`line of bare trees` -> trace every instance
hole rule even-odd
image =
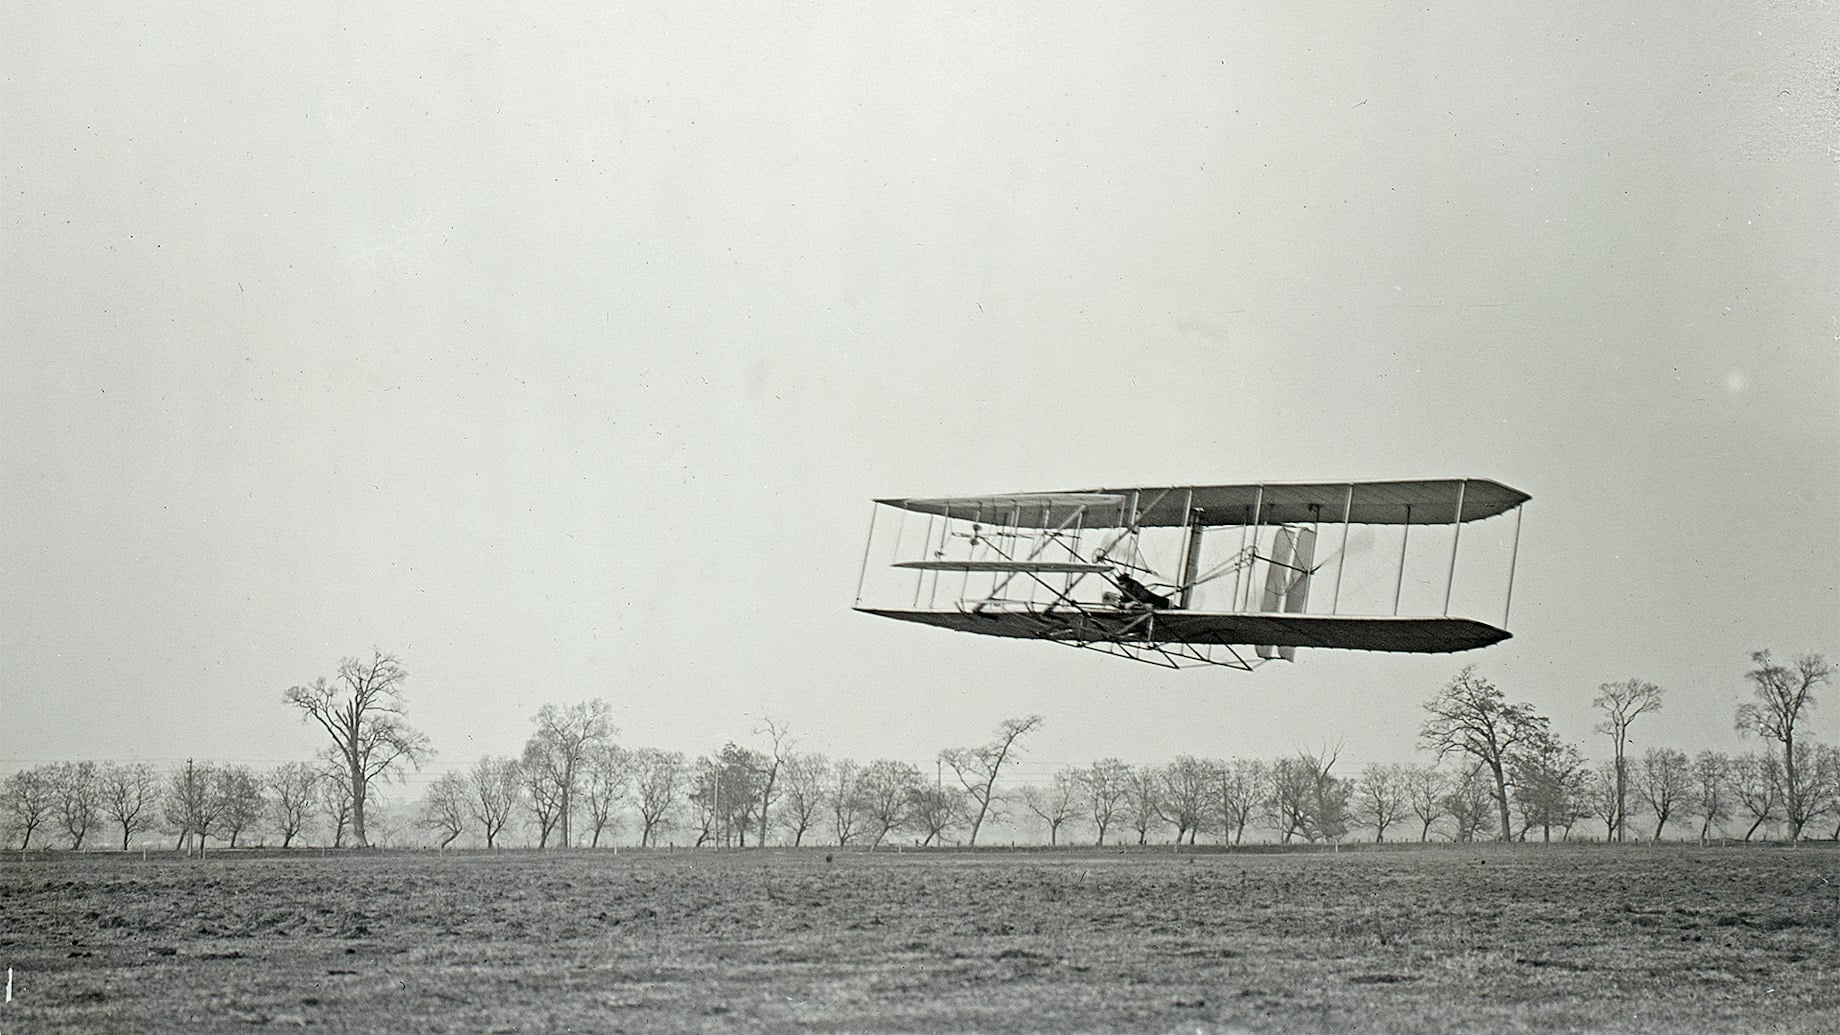
[[[834,759],[800,750],[785,726],[769,719],[754,730],[755,747],[730,742],[702,757],[617,743],[612,706],[602,699],[542,707],[519,757],[490,757],[439,775],[415,804],[412,822],[443,848],[465,838],[490,848],[523,834],[538,846],[602,846],[623,830],[636,843],[731,847],[768,844],[976,843],[992,822],[1009,816],[1039,821],[1051,845],[1082,833],[1094,840],[1242,843],[1250,829],[1286,842],[1335,841],[1354,836],[1477,839],[1567,838],[1582,819],[1602,821],[1605,839],[1624,839],[1636,814],[1653,822],[1637,832],[1660,840],[1671,827],[1707,839],[1737,823],[1747,839],[1774,823],[1792,840],[1826,832],[1816,825],[1832,817],[1840,840],[1840,749],[1803,736],[1800,726],[1833,674],[1823,656],[1811,653],[1785,665],[1759,650],[1746,677],[1752,695],[1734,714],[1736,729],[1772,743],[1748,756],[1651,748],[1634,758],[1626,751],[1632,725],[1664,704],[1664,691],[1638,678],[1601,686],[1596,700],[1613,761],[1593,766],[1530,703],[1516,703],[1469,666],[1425,702],[1419,745],[1436,756],[1437,765],[1370,765],[1354,776],[1336,771],[1337,752],[1327,748],[1270,760],[1179,757],[1163,766],[1135,766],[1115,758],[1060,769],[1039,785],[1015,786],[1003,782],[1041,716],[1004,720],[985,743],[938,752],[931,776],[906,761]],[[269,770],[189,762],[164,772],[144,764],[64,762],[21,770],[0,781],[0,822],[17,845],[95,846],[106,836],[127,848],[137,833],[164,832],[182,849],[257,841],[291,847],[323,827],[329,844],[367,846],[366,806],[378,802],[378,788],[429,757],[428,739],[405,721],[402,689],[407,674],[395,657],[376,651],[369,659],[345,659],[334,677],[287,690],[286,700],[329,736],[316,762],[291,762]]]
[[[202,848],[207,838],[232,848],[274,835],[282,848],[298,843],[310,826],[323,818],[331,830],[330,844],[344,845],[351,820],[350,797],[339,772],[297,761],[261,771],[245,765],[188,762],[164,771],[145,763],[60,762],[17,771],[0,783],[0,816],[18,849],[62,843],[73,850],[105,843],[129,850],[136,836],[157,833],[174,835],[176,850],[190,851]]]
[[[812,841],[879,846],[899,836],[932,845],[961,837],[973,845],[987,822],[1003,813],[1007,804],[998,782],[1042,718],[1035,716],[1002,721],[989,742],[940,752],[931,781],[912,763],[885,759],[862,763],[798,750],[785,725],[767,719],[755,731],[760,748],[730,743],[693,760],[682,753],[618,745],[607,702],[595,700],[565,707],[547,706],[536,717],[537,728],[519,758],[485,757],[468,769],[446,772],[430,786],[418,805],[418,820],[443,847],[469,835],[493,848],[509,824],[523,820],[539,848],[557,845],[599,847],[626,817],[639,846],[656,846],[676,834],[692,846],[745,847],[779,840],[797,846]]]

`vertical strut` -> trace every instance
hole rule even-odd
[[[1409,531],[1412,514],[1412,504],[1405,504],[1405,520],[1402,526],[1402,544],[1392,614],[1397,617],[1399,610],[1399,606],[1403,585],[1403,578],[1409,541]]]
[[[1250,565],[1249,556],[1247,550],[1247,535],[1251,520],[1251,511],[1247,509],[1240,527],[1242,531],[1241,545],[1234,564],[1234,583],[1230,610],[1239,610],[1240,588],[1242,570]]]
[[[871,546],[872,548],[876,516],[879,505],[872,503],[871,520],[869,527],[868,539],[865,545],[861,567],[859,571],[859,580],[856,595],[855,604],[860,605],[862,598],[862,589],[866,576],[866,572]]]
[[[1504,603],[1503,628],[1507,627],[1509,614],[1511,607],[1514,577],[1517,562],[1518,548],[1524,504],[1515,508],[1516,520],[1510,559],[1510,569],[1507,582],[1507,591]]]
[[[1245,610],[1251,611],[1250,601],[1256,579],[1256,566],[1255,561],[1262,521],[1263,484],[1256,487],[1251,540],[1253,553],[1248,556],[1247,573],[1247,589],[1245,603]]]
[[[1190,607],[1194,579],[1197,573],[1202,531],[1195,521],[1195,512],[1193,508],[1193,488],[1187,492],[1184,513],[1184,520],[1186,541],[1178,576],[1179,598],[1178,607],[1185,609]]]
[[[1338,561],[1338,568],[1332,598],[1331,614],[1339,614],[1339,595],[1346,557],[1354,491],[1354,483],[1349,483],[1346,494],[1343,523],[1343,533]]]
[[[931,536],[933,521],[933,516],[929,511],[927,518],[920,557],[923,560],[930,559],[927,554],[931,549]],[[918,609],[921,590],[925,583],[927,574],[924,570],[919,572],[916,580],[913,603],[914,608]]]
[[[1454,586],[1454,573],[1456,562],[1458,545],[1463,518],[1463,509],[1467,478],[1459,482],[1453,529],[1453,538],[1447,578],[1446,594],[1444,604],[1444,615],[1448,617],[1451,597]]]

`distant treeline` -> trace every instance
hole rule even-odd
[[[469,767],[442,772],[386,833],[396,843],[603,847],[620,835],[639,846],[970,844],[1001,818],[1028,822],[1047,843],[1213,843],[1512,839],[1706,839],[1725,836],[1840,837],[1840,749],[1798,735],[1797,724],[1832,677],[1820,654],[1780,666],[1761,650],[1748,674],[1754,694],[1734,715],[1737,728],[1775,742],[1771,749],[1741,755],[1656,748],[1625,758],[1626,733],[1638,717],[1662,706],[1663,690],[1639,679],[1603,685],[1596,700],[1616,758],[1596,765],[1551,733],[1549,721],[1466,668],[1427,701],[1419,746],[1437,755],[1437,765],[1377,764],[1343,775],[1331,749],[1272,759],[1178,757],[1165,765],[1134,765],[1113,757],[1058,770],[1043,784],[1019,785],[1003,779],[1042,717],[1005,719],[985,744],[940,751],[931,780],[913,763],[886,759],[863,762],[798,751],[786,727],[768,720],[755,730],[756,747],[731,742],[701,757],[616,743],[611,705],[600,699],[540,709],[520,758],[485,756]],[[337,679],[289,690],[288,700],[327,729],[332,744],[319,759],[259,771],[246,766],[187,763],[164,771],[145,764],[62,762],[17,771],[1,783],[0,820],[9,847],[131,848],[137,835],[162,834],[180,851],[218,845],[368,845],[364,809],[379,805],[377,787],[427,755],[426,740],[403,721],[400,664],[380,651],[370,661],[346,660]]]

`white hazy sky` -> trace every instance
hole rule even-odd
[[[1337,742],[1353,763],[1411,757],[1423,699],[1467,662],[1601,757],[1589,702],[1599,683],[1640,675],[1668,688],[1665,711],[1636,730],[1637,745],[1739,748],[1729,722],[1751,649],[1840,652],[1840,17],[1829,3],[923,4],[8,4],[0,36],[0,768],[64,758],[284,760],[319,747],[280,695],[377,644],[410,668],[410,714],[440,749],[436,767],[518,750],[540,705],[608,697],[628,742],[705,752],[775,716],[812,750],[923,762],[1015,715],[1043,713],[1030,764],[1276,753]],[[850,611],[871,498],[1131,484],[1464,476],[1490,477],[1530,492],[1510,642],[1472,655],[1413,657],[1311,651],[1255,673],[1182,672],[874,619]],[[1812,731],[1840,740],[1840,700],[1831,694]]]

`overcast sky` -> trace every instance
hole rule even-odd
[[[65,758],[287,760],[319,748],[281,694],[378,645],[408,666],[410,715],[440,750],[431,770],[519,749],[541,704],[609,698],[626,742],[706,752],[773,716],[815,751],[926,762],[1017,714],[1047,717],[1030,744],[1034,771],[1111,754],[1149,763],[1181,754],[1269,756],[1336,743],[1351,764],[1411,758],[1423,700],[1468,662],[1601,758],[1590,701],[1599,683],[1639,675],[1668,689],[1665,711],[1637,724],[1635,746],[1739,749],[1730,720],[1752,649],[1840,654],[1840,100],[1840,20],[1828,4],[1667,3],[1191,4],[486,5],[8,4],[0,46],[0,769]],[[1530,492],[1508,643],[1466,655],[1418,657],[1312,651],[1252,673],[1162,670],[1047,645],[952,634],[851,611],[871,498],[1149,484],[1449,476],[1489,477]],[[1811,729],[1840,741],[1840,700],[1832,691]]]

